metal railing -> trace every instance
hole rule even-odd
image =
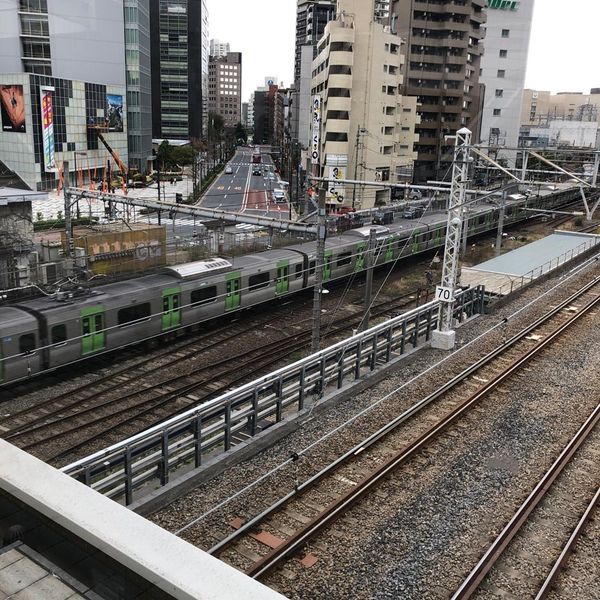
[[[366,373],[371,372],[430,339],[431,333],[437,326],[439,303],[434,301],[379,324],[365,331],[224,394],[202,405],[188,410],[121,442],[62,468],[64,472],[114,500],[123,499],[126,505],[132,504],[134,492],[143,487],[165,486],[179,468],[201,467],[207,459],[229,451],[239,443],[244,442],[279,422],[292,418],[327,393],[359,379]],[[459,322],[484,311],[484,288],[480,286],[457,293],[454,317]]]
[[[530,284],[537,279],[547,274],[572,260],[578,256],[588,251],[600,243],[600,236],[595,236],[576,247],[538,266],[521,276],[514,276],[506,275],[510,280],[506,283],[498,288],[494,288],[493,297],[502,297],[520,289]]]

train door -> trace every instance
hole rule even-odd
[[[83,309],[81,313],[82,345],[82,354],[88,354],[102,350],[105,346],[105,329],[104,308],[100,306]]]
[[[289,260],[278,261],[277,270],[276,289],[276,293],[279,294],[287,293],[289,290]]]
[[[331,279],[332,269],[332,250],[326,250],[324,256],[323,277],[323,283]]]
[[[414,233],[411,238],[411,249],[412,253],[417,253],[419,250],[418,234]]]
[[[239,307],[241,303],[241,283],[240,272],[227,274],[226,288],[225,310],[233,310]]]
[[[163,331],[177,327],[181,324],[181,292],[180,288],[171,288],[163,290],[163,300],[162,327]]]
[[[385,251],[384,262],[391,262],[394,258],[394,239],[393,237],[386,239],[386,247]]]
[[[365,266],[365,253],[367,245],[365,243],[361,243],[357,245],[357,256],[355,266],[355,271],[360,271],[364,270]]]

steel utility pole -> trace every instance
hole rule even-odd
[[[71,218],[71,198],[69,192],[70,183],[69,162],[63,160],[64,204],[65,236],[66,246],[65,250],[66,254],[66,258],[70,259],[74,257],[73,240],[73,236]]]
[[[377,240],[376,236],[378,232],[373,227],[370,231],[368,245],[365,257],[366,280],[365,289],[365,296],[364,301],[365,307],[365,311],[359,330],[364,331],[369,328],[370,313],[372,298],[373,272],[374,268]]]
[[[466,195],[470,158],[471,130],[463,128],[456,133],[456,139],[448,213],[447,230],[441,286],[436,287],[436,299],[440,301],[438,328],[432,333],[432,347],[447,350],[453,349],[455,342],[455,333],[452,327],[453,321],[454,298],[459,260],[463,211]]]
[[[507,196],[507,192],[505,189],[503,192],[500,210],[499,217],[497,236],[495,248],[495,256],[499,256],[501,252],[502,239],[503,233],[503,228]]]
[[[317,248],[315,268],[315,279],[313,309],[313,326],[311,348],[312,353],[320,351],[321,308],[321,304],[323,288],[323,281],[324,261],[326,234],[326,210],[325,206],[326,194],[326,188],[319,188],[317,227]]]

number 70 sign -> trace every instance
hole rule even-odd
[[[454,299],[454,294],[452,289],[447,287],[440,286],[436,286],[436,291],[435,296],[436,300],[448,303],[452,303]]]

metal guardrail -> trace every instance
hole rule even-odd
[[[439,302],[433,301],[377,325],[368,330],[224,394],[200,406],[188,410],[128,439],[62,468],[62,472],[75,478],[110,498],[123,499],[126,505],[132,504],[134,492],[144,486],[165,485],[179,467],[200,467],[207,458],[223,453],[281,421],[293,417],[327,392],[356,380],[430,339],[431,333],[437,326]],[[455,318],[459,322],[484,311],[484,288],[480,286],[457,293],[455,304]]]

